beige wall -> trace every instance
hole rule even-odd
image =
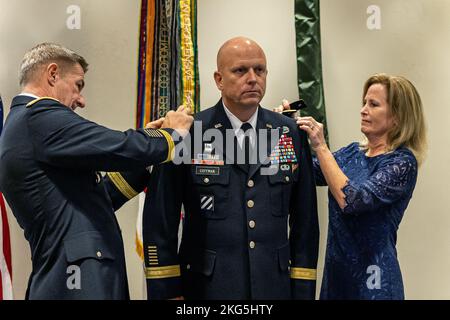
[[[414,195],[398,233],[398,250],[405,283],[406,297],[410,299],[450,299],[450,217],[450,205],[446,198],[449,191],[450,171],[445,169],[450,162],[450,135],[446,132],[450,125],[450,91],[446,88],[450,82],[450,53],[449,29],[450,2],[442,0],[321,0],[323,60],[326,102],[331,146],[333,150],[359,139],[359,111],[363,81],[372,73],[381,71],[405,75],[415,83],[423,99],[429,127],[429,156],[422,168]],[[83,115],[104,125],[119,129],[133,127],[135,110],[139,0],[98,0],[94,1],[40,0],[0,0],[0,90],[7,106],[17,91],[17,67],[24,52],[35,43],[46,41],[56,41],[75,49],[85,56],[91,64],[85,91],[89,106],[82,111]],[[293,19],[293,0],[198,0],[198,27],[202,108],[213,105],[219,96],[212,77],[217,49],[228,38],[238,35],[245,35],[257,40],[266,51],[269,71],[268,88],[262,104],[268,107],[276,106],[282,98],[294,99],[298,98],[296,86],[295,39]],[[135,199],[119,211],[119,220],[124,235],[131,295],[135,299],[142,298],[142,269],[134,250],[134,234],[137,204]],[[15,297],[23,299],[30,268],[29,248],[14,218],[10,216],[12,233]],[[322,189],[319,194],[321,234],[321,252],[319,270],[321,275],[327,224],[326,191]],[[82,8],[81,30],[66,29],[66,8],[74,3]],[[381,7],[381,30],[369,31],[366,26],[367,7],[373,4]]]
[[[450,189],[449,152],[450,136],[447,129],[450,125],[449,92],[450,74],[449,40],[450,34],[450,1],[434,0],[384,0],[372,1],[328,0],[322,1],[322,33],[325,91],[332,148],[336,148],[358,138],[359,110],[363,82],[371,73],[383,71],[388,73],[401,74],[413,81],[422,96],[429,132],[429,148],[428,159],[420,170],[417,186],[398,233],[398,254],[404,278],[406,297],[410,299],[450,299],[450,276],[448,272],[450,265],[450,204],[446,198]],[[368,31],[365,27],[365,11],[368,6],[375,3],[379,4],[382,11],[382,29],[378,31]]]
[[[134,0],[20,0],[14,1],[0,0],[0,88],[6,107],[17,92],[17,70],[24,52],[37,43],[47,41],[59,42],[79,52],[86,57],[91,66],[86,77],[87,86],[84,90],[87,101],[87,107],[78,113],[103,125],[116,129],[125,130],[135,125],[136,80],[140,0]],[[124,237],[131,298],[137,299],[142,298],[143,288],[142,268],[138,257],[135,253],[134,239],[138,202],[134,199],[118,211],[118,218]],[[10,223],[12,231],[13,272],[14,276],[13,283],[16,298],[20,299],[24,297],[29,274],[31,270],[29,248],[23,237],[23,233],[17,225],[14,218],[10,216]],[[81,9],[81,30],[67,30],[66,20],[69,16],[65,10],[71,5],[79,5]]]

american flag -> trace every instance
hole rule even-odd
[[[2,195],[0,192],[0,300],[12,300],[13,296],[12,287],[12,273],[11,254],[10,239],[9,228],[7,219],[7,215],[5,203]],[[0,135],[2,130],[3,124],[3,106],[2,101],[0,96]]]

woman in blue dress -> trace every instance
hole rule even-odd
[[[308,133],[312,148],[316,153],[314,164],[316,184],[329,187],[329,227],[324,271],[320,299],[404,299],[403,283],[396,250],[397,230],[413,193],[417,177],[418,167],[423,159],[426,147],[426,131],[420,96],[412,83],[403,77],[378,74],[369,78],[364,85],[361,115],[361,130],[365,137],[362,143],[353,143],[331,154],[324,138],[323,125],[311,117],[300,117],[296,119],[300,128]]]

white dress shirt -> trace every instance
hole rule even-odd
[[[234,115],[226,106],[222,101],[224,108],[226,114],[232,126],[238,141],[238,142],[241,148],[242,146],[243,140],[245,135],[243,131],[243,130],[240,129],[243,123],[246,123],[244,122],[243,122]],[[256,128],[258,112],[259,106],[258,107],[254,113],[247,122],[248,123],[250,124],[255,131],[255,135],[256,133]],[[252,135],[250,135],[250,142],[253,146],[254,144],[254,140]]]
[[[30,93],[23,92],[17,95],[20,96],[26,96],[31,97],[36,99],[39,98],[39,97],[35,95]]]

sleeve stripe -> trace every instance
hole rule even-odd
[[[130,199],[134,198],[138,194],[128,183],[119,172],[108,172],[107,174],[116,187],[126,198]]]
[[[145,128],[144,130],[147,135],[154,138],[163,138],[163,135],[159,130],[155,129]]]
[[[173,154],[172,156],[175,146],[175,144],[172,137],[167,131],[163,130],[158,130],[159,132],[163,134],[167,141],[168,145],[168,156],[166,160],[163,162],[168,162],[172,160],[173,156]]]
[[[317,273],[316,269],[300,268],[295,267],[291,267],[291,278],[294,279],[312,280],[316,280],[317,278]]]
[[[180,266],[178,265],[172,265],[174,266],[154,267],[150,267],[145,269],[146,279],[160,279],[178,277],[181,275],[180,270]]]

